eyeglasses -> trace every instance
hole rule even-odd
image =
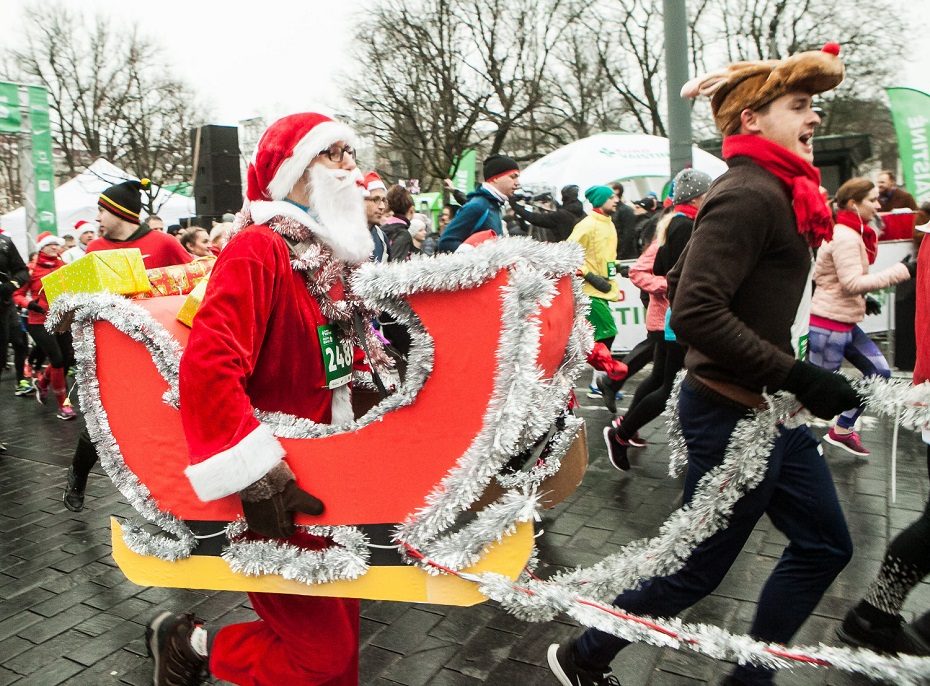
[[[356,150],[348,144],[340,148],[338,145],[334,145],[326,149],[320,151],[318,155],[326,156],[332,163],[339,163],[343,162],[345,155],[349,155],[354,162],[356,159]]]
[[[382,198],[367,197],[365,200],[374,204],[378,205],[382,204],[386,205],[387,203],[386,198]]]

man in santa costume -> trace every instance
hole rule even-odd
[[[340,423],[352,420],[347,368],[333,370],[324,364],[324,350],[335,344],[359,361],[359,341],[353,339],[353,324],[371,316],[347,287],[350,270],[369,259],[373,249],[355,157],[355,135],[349,127],[317,113],[302,113],[281,118],[264,132],[248,169],[247,198],[230,241],[219,257],[180,364],[180,408],[192,462],[186,473],[198,497],[207,502],[232,495],[240,497],[251,534],[313,548],[326,542],[295,530],[294,513],[320,514],[326,505],[297,485],[282,447],[269,428],[256,420],[255,410],[287,413],[322,423]],[[287,684],[345,686],[357,684],[359,601],[296,595],[252,593],[249,599],[260,620],[209,631],[194,615],[159,614],[149,624],[146,641],[155,661],[154,683],[159,686],[201,683],[207,670],[217,678],[239,684]]]

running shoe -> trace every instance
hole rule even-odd
[[[77,417],[77,414],[73,407],[69,405],[65,405],[60,408],[56,414],[56,416],[58,419],[66,421],[73,420]]]
[[[607,448],[608,458],[612,466],[621,471],[628,471],[631,467],[627,454],[630,443],[617,435],[617,429],[613,426],[604,428],[603,433],[604,440]]]
[[[619,681],[609,669],[606,673],[584,669],[577,664],[574,658],[571,643],[567,643],[550,645],[547,652],[547,660],[550,670],[562,686],[621,686]]]
[[[629,446],[639,448],[647,446],[647,441],[641,437],[637,431],[634,436],[628,439]],[[617,417],[612,422],[613,426],[619,429],[624,418],[622,417]]]
[[[824,438],[827,443],[840,448],[858,457],[870,457],[870,451],[862,444],[861,439],[858,433],[854,431],[847,434],[841,434],[836,432],[835,427],[831,428]]]
[[[15,396],[20,397],[24,397],[31,394],[35,392],[36,389],[30,381],[26,379],[21,379],[18,383],[15,388],[14,392]]]

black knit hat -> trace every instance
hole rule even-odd
[[[139,216],[142,206],[140,190],[149,187],[150,183],[148,179],[143,178],[141,181],[129,180],[112,186],[104,191],[98,199],[98,206],[128,222],[139,225],[140,221]]]
[[[519,165],[511,158],[501,155],[492,155],[485,159],[483,166],[483,176],[485,181],[488,182],[499,176],[519,170]]]

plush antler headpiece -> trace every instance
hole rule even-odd
[[[716,125],[725,137],[739,132],[741,111],[748,108],[756,110],[789,92],[799,91],[814,95],[833,89],[843,81],[845,69],[839,57],[840,47],[837,43],[827,43],[821,51],[810,51],[799,53],[782,60],[770,60],[734,63],[722,69],[691,80],[683,86],[680,96],[690,98],[709,96]]]

